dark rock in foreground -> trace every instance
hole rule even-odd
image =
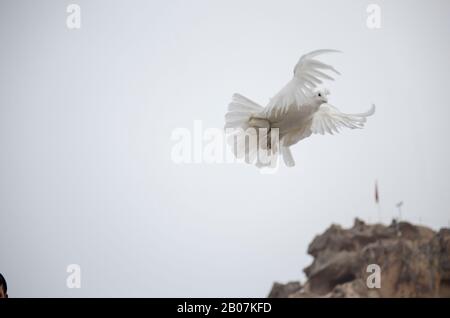
[[[293,297],[450,297],[450,229],[441,229],[438,233],[426,227],[413,225],[406,222],[394,222],[389,227],[380,224],[368,225],[357,219],[351,229],[344,229],[337,225],[332,225],[322,234],[316,237],[309,246],[308,253],[314,257],[313,263],[304,270],[308,281],[303,285],[298,282],[292,282],[285,284],[275,283],[268,297],[278,298]],[[370,264],[378,265],[380,270],[379,280],[380,284],[379,288],[370,285],[374,278]]]

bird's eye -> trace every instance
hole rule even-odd
[[[318,93],[318,96],[321,97],[321,93]]]

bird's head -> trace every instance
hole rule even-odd
[[[320,103],[318,104],[327,103],[328,101],[328,97],[327,97],[330,93],[328,89],[323,89],[321,90],[317,90],[319,91],[315,92],[315,99]]]

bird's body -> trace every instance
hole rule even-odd
[[[339,74],[332,66],[323,63],[314,59],[317,55],[329,52],[337,52],[330,50],[318,50],[302,56],[294,69],[294,77],[270,101],[265,108],[239,94],[233,95],[233,100],[230,104],[226,116],[226,128],[235,128],[261,130],[261,128],[270,140],[270,131],[277,129],[279,142],[274,146],[267,145],[272,154],[281,154],[287,167],[296,165],[289,147],[310,136],[314,133],[324,134],[328,133],[332,134],[342,127],[355,128],[363,128],[366,118],[374,113],[374,105],[368,112],[360,114],[343,114],[336,108],[328,104],[327,95],[330,93],[326,90],[315,91],[317,85],[322,83],[322,79],[334,80],[326,71],[330,71]],[[246,139],[236,140],[233,134],[232,142],[238,145],[232,147],[237,158],[244,157],[248,163],[255,163],[258,167],[269,165],[260,163],[255,155],[258,150],[258,145],[250,145]]]
[[[321,104],[312,102],[311,103],[305,104],[300,107],[289,107],[286,112],[280,115],[268,114],[267,118],[271,123],[271,128],[279,128],[279,138],[285,140],[285,146],[291,146],[307,136],[303,136],[302,131],[308,132],[310,127],[312,124],[312,118],[319,108]]]

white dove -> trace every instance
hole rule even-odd
[[[296,165],[289,147],[314,134],[321,134],[339,132],[338,128],[347,127],[351,129],[362,128],[366,121],[366,117],[371,116],[375,111],[375,105],[372,105],[371,109],[365,113],[357,114],[344,114],[328,103],[329,90],[325,89],[318,90],[318,85],[322,84],[322,79],[334,80],[328,73],[333,72],[340,75],[340,73],[331,66],[314,59],[317,56],[324,53],[339,52],[335,50],[317,50],[302,56],[294,69],[294,76],[270,101],[265,108],[239,94],[234,94],[225,117],[227,131],[232,128],[241,128],[238,130],[264,130],[266,140],[270,140],[270,131],[278,127],[279,145],[270,147],[270,141],[267,146],[276,155],[281,154],[286,165],[290,167]],[[254,155],[257,151],[257,144],[250,145],[247,138],[237,139],[237,145],[234,133],[228,141],[232,141],[234,154],[238,158],[244,157],[248,163],[255,163],[259,167],[266,166],[269,164],[262,164]]]

